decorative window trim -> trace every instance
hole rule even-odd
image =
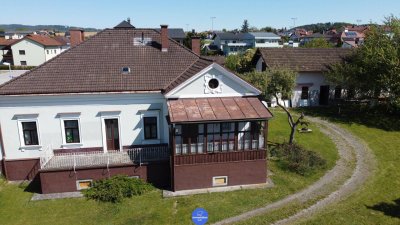
[[[19,137],[20,145],[19,149],[23,152],[25,150],[42,150],[41,140],[40,133],[40,128],[38,120],[38,114],[23,114],[19,115],[15,115],[16,119],[17,117],[17,122]],[[38,145],[25,145],[25,141],[24,137],[23,132],[22,122],[35,122],[36,124],[37,133],[38,139]]]
[[[204,77],[205,82],[204,87],[205,87],[204,92],[206,94],[213,94],[222,93],[223,82],[223,78],[222,75],[214,75],[206,74]],[[210,80],[213,80],[211,79],[216,79],[218,82],[218,86],[215,88],[211,88],[209,85]]]
[[[149,110],[147,111],[140,111],[141,121],[141,130],[142,144],[159,144],[161,143],[160,134],[160,110]],[[157,139],[147,140],[145,139],[144,126],[144,117],[157,117]]]
[[[62,143],[61,147],[64,148],[78,148],[82,146],[83,146],[82,134],[81,130],[80,113],[59,113],[58,116],[60,118],[60,122],[62,138]],[[78,121],[79,137],[80,142],[78,143],[68,143],[66,142],[66,138],[64,122],[66,120],[76,120]]]
[[[226,186],[228,185],[228,176],[215,176],[213,177],[212,178],[212,185],[213,187]],[[227,181],[223,184],[216,184],[216,179],[224,179]]]
[[[84,190],[89,188],[81,188],[79,184],[84,182],[88,182],[92,183],[89,185],[92,186],[93,184],[93,180],[91,179],[88,179],[84,180],[77,180],[76,183],[77,190]]]
[[[105,112],[100,112],[101,126],[102,131],[102,135],[103,151],[106,152],[108,151],[107,146],[107,141],[105,120],[108,119],[117,119],[118,121],[119,142],[120,149],[118,150],[123,151],[122,139],[121,130],[121,126],[120,115],[121,111],[103,111]]]

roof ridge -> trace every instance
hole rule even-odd
[[[40,68],[55,60],[56,59],[80,45],[85,42],[97,36],[101,33],[102,33],[107,29],[104,29],[91,37],[87,40],[80,43],[75,46],[71,47],[63,52],[50,59],[42,64],[28,71],[17,77],[6,82],[2,84],[0,84],[0,89],[9,84],[19,79],[28,75],[32,72],[35,71]]]

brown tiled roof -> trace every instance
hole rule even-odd
[[[226,65],[225,64],[225,60],[226,60],[225,56],[215,55],[217,56],[204,56],[204,58],[211,60],[212,60],[216,63],[222,66]]]
[[[284,67],[300,72],[315,72],[326,71],[328,66],[338,62],[342,61],[345,56],[351,53],[351,50],[347,49],[339,48],[326,48],[322,49],[316,48],[261,48],[257,50],[257,54],[262,57],[267,67]]]
[[[0,38],[0,45],[3,46],[7,46],[12,44],[17,41],[19,40],[15,39],[8,39]]]
[[[266,107],[262,104],[258,98],[254,97],[241,98],[239,97],[225,97],[223,98],[205,98],[168,100],[167,104],[171,123],[190,122],[210,121],[231,120],[265,119],[271,118],[273,116]]]
[[[179,76],[167,85],[164,89],[165,93],[167,93],[176,87],[180,84],[187,80],[198,73],[202,70],[213,63],[211,62],[213,61],[202,58],[200,58],[197,60],[190,66]]]
[[[48,36],[42,35],[28,35],[23,38],[28,39],[29,39],[38,43],[44,46],[61,46],[64,44],[62,43],[61,43],[57,40]]]
[[[162,52],[160,44],[160,33],[152,29],[106,29],[84,42],[68,50],[29,72],[11,81],[0,86],[0,95],[43,94],[78,93],[113,92],[158,91],[182,81],[209,65],[213,62],[202,58],[173,40],[169,39],[170,43],[168,52]],[[147,45],[134,44],[134,38],[141,39],[142,35],[148,41]],[[122,67],[130,67],[130,73],[122,74]]]

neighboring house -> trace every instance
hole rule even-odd
[[[240,33],[224,32],[222,33],[216,33],[214,36],[213,41],[213,45],[215,45],[219,47],[219,48],[223,53],[225,55],[235,54],[246,51],[246,50],[254,47],[254,36],[249,33]]]
[[[21,39],[28,35],[32,34],[35,35],[38,33],[34,31],[8,31],[10,32],[5,32],[5,39]]]
[[[288,106],[295,107],[309,106],[328,105],[331,98],[341,98],[342,90],[338,87],[331,87],[325,79],[324,72],[326,72],[329,65],[341,62],[345,56],[349,54],[351,51],[347,49],[337,48],[315,49],[307,48],[292,48],[276,49],[271,48],[269,49],[257,49],[253,62],[257,71],[264,71],[268,68],[279,67],[289,68],[297,72],[296,85],[292,97]],[[272,106],[276,105],[275,99],[271,99]]]
[[[19,77],[0,86],[0,117],[2,148],[2,160],[5,177],[9,180],[22,180],[40,178],[42,193],[69,192],[90,187],[92,181],[120,174],[141,178],[159,187],[174,191],[244,185],[265,184],[267,180],[266,165],[266,151],[268,120],[273,116],[258,98],[260,91],[220,65],[200,56],[168,37],[167,26],[163,25],[160,32],[153,29],[137,29],[132,26],[118,26],[113,29],[106,29],[82,43],[77,43],[72,34],[71,41],[75,46],[52,60]],[[200,39],[193,39],[192,46],[197,52],[200,48]]]
[[[281,37],[271,32],[250,32],[250,34],[254,36],[254,47],[257,48],[263,48],[278,47],[282,47],[284,46],[280,44],[281,40]]]
[[[315,40],[316,39],[323,39],[327,41],[329,43],[335,46],[337,46],[340,40],[340,35],[336,34],[329,34],[313,33],[313,34],[300,37],[300,45],[304,45],[311,41]]]
[[[13,59],[12,54],[11,45],[17,41],[18,40],[12,39],[6,39],[0,38],[0,63],[6,62],[11,64],[12,66],[13,64]]]
[[[365,34],[355,31],[350,31],[346,30],[341,33],[342,48],[355,48],[363,44],[364,43],[365,35]]]
[[[28,35],[25,37],[15,42],[11,45],[12,52],[14,65],[19,66],[36,66],[40,65],[56,56],[64,51],[70,47],[65,41],[55,39],[48,36],[36,35]]]
[[[183,44],[186,37],[186,35],[183,29],[181,28],[168,28],[168,34],[170,38],[180,43],[181,44]],[[160,29],[157,29],[155,30],[160,31]]]

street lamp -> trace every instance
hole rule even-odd
[[[214,24],[214,19],[216,19],[216,17],[214,16],[212,17],[210,17],[212,21],[212,30],[211,30],[213,34],[214,30],[213,28]]]
[[[10,74],[11,72],[11,64],[7,62],[3,62],[3,65],[8,65],[9,69]]]

